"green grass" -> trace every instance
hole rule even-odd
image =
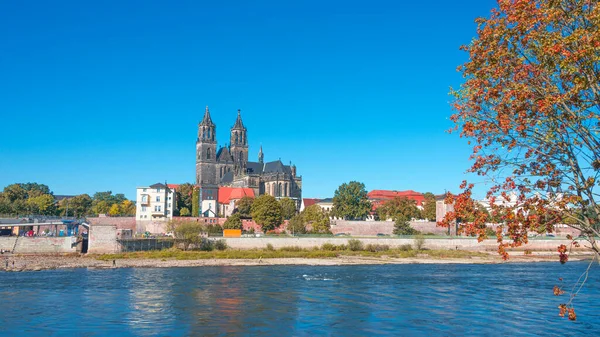
[[[261,258],[265,259],[270,258],[333,258],[341,256],[356,256],[380,258],[382,257],[399,258],[412,258],[420,256],[424,257],[444,259],[445,258],[459,258],[482,257],[489,256],[489,254],[477,252],[450,250],[425,250],[421,251],[411,250],[392,249],[384,251],[368,251],[364,250],[360,251],[340,250],[335,251],[329,250],[325,250],[318,248],[306,249],[295,247],[286,247],[277,250],[259,249],[237,250],[239,249],[228,249],[221,251],[184,251],[176,249],[169,249],[157,251],[132,252],[100,255],[95,258],[106,261],[117,259],[159,259],[190,260],[213,259],[257,259]]]

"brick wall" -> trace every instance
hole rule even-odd
[[[89,217],[85,219],[91,225],[115,225],[117,229],[130,229],[135,232],[136,230],[136,217]]]
[[[374,236],[378,234],[392,235],[394,228],[394,221],[357,221],[333,220],[331,227],[331,232],[334,234],[344,233],[359,236]],[[448,230],[447,228],[439,227],[436,222],[428,222],[414,221],[410,223],[411,227],[423,233],[430,233],[439,235],[443,235],[447,234]],[[451,229],[451,234],[454,234],[454,228]]]
[[[119,248],[116,240],[117,234],[117,225],[100,225],[91,225],[89,230],[88,253],[113,253],[119,251]]]

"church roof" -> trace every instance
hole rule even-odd
[[[200,125],[213,126],[214,126],[214,123],[212,121],[209,110],[208,106],[206,106],[205,113]]]
[[[232,157],[227,147],[221,147],[217,152],[216,159],[217,157],[217,162],[228,161],[232,161]]]
[[[246,168],[247,168],[249,173],[253,173],[260,174],[263,172],[264,165],[263,163],[255,162],[247,162]]]
[[[233,200],[238,200],[246,196],[251,197],[255,197],[254,190],[251,188],[242,188],[224,187],[220,187],[218,193],[218,202],[221,204],[226,204]]]
[[[241,111],[242,110],[238,109],[238,112],[236,121],[233,127],[233,129],[245,129],[245,128],[242,121],[241,116]]]
[[[291,174],[291,170],[289,166],[284,165],[280,160],[279,160],[271,162],[265,163],[263,172],[266,173],[287,173]]]
[[[226,172],[221,179],[221,184],[225,184],[233,182],[233,172]]]

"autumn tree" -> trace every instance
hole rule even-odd
[[[296,202],[291,199],[286,197],[279,200],[280,205],[281,203],[282,211],[282,215],[285,220],[289,220],[290,219],[295,215],[297,211],[296,206]]]
[[[369,214],[371,210],[371,203],[368,201],[367,192],[363,183],[352,181],[351,182],[340,185],[334,194],[333,203],[332,215],[339,218],[355,220],[358,219],[365,219]]]
[[[600,249],[595,238],[600,236],[598,215],[600,211],[597,194],[600,170],[600,80],[600,4],[594,0],[533,0],[529,1],[501,0],[488,18],[477,18],[477,35],[469,45],[460,47],[469,54],[469,60],[458,69],[466,80],[459,89],[452,91],[454,113],[451,117],[457,131],[473,145],[471,172],[486,178],[490,187],[487,193],[491,206],[491,216],[501,215],[501,225],[498,230],[499,252],[504,258],[508,258],[507,248],[528,243],[528,231],[552,232],[557,224],[565,223],[582,232],[575,245],[583,243],[598,256]],[[474,185],[463,181],[460,194],[447,198],[448,202],[454,202],[455,211],[447,214],[441,224],[447,226],[473,209],[469,203]],[[487,237],[481,225],[489,219],[485,214],[476,211],[472,221],[464,224],[464,231],[476,234],[481,240]],[[567,262],[567,247],[562,246],[558,248],[561,262]],[[508,233],[510,240],[506,242],[501,235],[503,229]],[[517,193],[513,202],[510,193]]]
[[[120,205],[116,203],[112,205],[111,205],[108,212],[110,216],[115,216],[120,215],[121,211],[119,206]]]
[[[235,208],[236,206],[237,211],[240,215],[240,217],[246,219],[251,218],[251,209],[254,199],[254,198],[248,196],[244,196],[235,203]]]
[[[136,204],[129,200],[125,200],[120,203],[119,207],[120,211],[120,215],[127,216],[135,216],[136,212]]]
[[[282,213],[282,209],[280,203],[272,196],[264,194],[260,196],[255,199],[252,205],[251,214],[253,220],[262,227],[263,231],[273,230],[281,224],[283,220]]]
[[[34,214],[49,215],[53,215],[56,210],[54,197],[49,194],[38,194],[37,196],[29,197],[27,200],[28,209]]]

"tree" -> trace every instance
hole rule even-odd
[[[305,224],[310,225],[313,233],[330,233],[330,220],[326,212],[318,205],[314,204],[305,208],[302,213],[302,218]]]
[[[285,220],[289,220],[290,219],[295,215],[297,211],[296,206],[296,202],[291,199],[286,197],[279,200],[280,203],[282,208],[282,215]]]
[[[115,203],[111,206],[110,205],[109,214],[111,216],[116,216],[121,214],[121,210],[119,206],[119,204]]]
[[[240,215],[240,217],[246,219],[251,218],[251,208],[254,200],[253,198],[248,196],[244,196],[235,203],[235,208],[236,206],[237,211]]]
[[[198,217],[199,215],[199,191],[198,187],[194,187],[192,193],[192,216],[194,217]]]
[[[178,223],[170,222],[168,226],[168,230],[173,232],[174,237],[176,240],[184,245],[184,250],[188,250],[192,244],[197,247],[201,244],[202,240],[200,233],[204,230],[201,224],[197,222],[193,221],[186,221]]]
[[[588,241],[590,249],[599,257],[600,249],[595,237],[600,236],[599,207],[596,188],[600,172],[599,106],[600,97],[600,5],[597,1],[575,0],[551,1],[547,0],[513,1],[499,1],[499,8],[494,10],[489,18],[478,18],[477,37],[467,46],[460,47],[469,54],[469,60],[458,69],[466,80],[460,88],[452,91],[455,113],[451,117],[457,131],[474,145],[471,157],[473,163],[469,171],[486,178],[490,185],[487,195],[491,205],[491,216],[501,215],[502,225],[497,236],[499,244],[498,252],[506,259],[508,255],[506,248],[519,246],[527,242],[529,230],[552,232],[556,224],[575,220],[570,226],[581,231],[580,241]],[[489,219],[483,212],[477,212],[469,202],[474,185],[465,181],[461,186],[462,192],[457,195],[450,195],[446,202],[454,203],[455,211],[448,213],[440,225],[448,226],[471,211],[475,211],[474,221],[463,224],[464,230],[483,239],[487,237],[481,225]],[[561,245],[558,249],[561,263],[567,261],[566,247]],[[501,235],[502,227],[510,233],[511,241],[505,242]],[[560,309],[563,316],[571,302]],[[509,193],[517,193],[513,201]]]
[[[82,194],[69,199],[65,199],[61,200],[59,210],[61,215],[63,213],[63,209],[66,215],[66,207],[68,203],[68,208],[70,212],[76,217],[87,215],[91,212],[92,202],[92,198],[87,194]]]
[[[96,203],[92,206],[92,212],[95,214],[107,214],[109,211],[111,206],[105,201],[101,200],[103,201],[94,202]]]
[[[429,192],[425,192],[427,193],[424,193],[424,202],[422,214],[423,218],[427,219],[427,220],[431,221],[436,219],[436,202],[435,195]]]
[[[371,210],[371,204],[368,200],[367,196],[367,192],[363,183],[353,181],[340,185],[334,193],[332,214],[333,216],[345,219],[363,219],[368,216]]]
[[[261,226],[264,232],[274,229],[282,223],[282,209],[280,203],[272,196],[264,194],[255,199],[252,205],[251,212],[252,219]]]
[[[40,194],[40,195],[28,198],[27,201],[28,207],[33,214],[51,215],[55,213],[55,201],[53,196],[48,194]]]
[[[188,208],[185,207],[180,210],[180,216],[185,217],[191,216],[189,215],[191,214]]]
[[[121,202],[119,206],[120,210],[120,215],[129,216],[135,216],[136,212],[136,206],[132,201],[128,200],[125,200]]]
[[[306,224],[302,214],[296,214],[288,221],[287,230],[287,231],[292,233],[293,234],[305,234],[306,232]]]
[[[242,223],[241,218],[239,212],[228,217],[224,224],[223,225],[223,229],[242,229]]]
[[[419,232],[410,226],[410,218],[402,214],[400,214],[395,217],[394,221],[395,221],[394,227],[393,234],[398,235],[415,235],[419,233]]]
[[[190,208],[191,210],[192,208],[192,203],[193,185],[189,183],[182,183],[184,184],[180,184],[176,191],[177,196],[178,208],[183,211],[183,208],[187,208],[189,213]],[[180,215],[182,215],[180,210]]]
[[[415,200],[404,197],[396,197],[392,199],[387,201],[378,208],[377,211],[381,219],[386,220],[391,218],[394,222],[400,217],[409,221],[415,218],[420,218],[421,214],[420,210],[417,208]]]

